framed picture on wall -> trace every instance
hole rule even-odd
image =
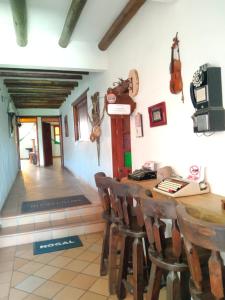
[[[69,137],[68,122],[68,117],[66,114],[64,117],[64,123],[65,133],[65,137]]]
[[[148,110],[150,122],[150,127],[153,127],[162,125],[166,125],[167,123],[166,111],[166,107],[165,102],[160,102],[162,103],[159,103],[149,107]]]

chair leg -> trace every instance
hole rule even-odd
[[[110,228],[110,233],[109,252],[108,268],[109,278],[109,292],[110,294],[114,294],[116,293],[117,275],[117,256],[118,244],[119,236],[118,231],[118,227],[116,224],[112,224]]]
[[[134,300],[143,300],[144,288],[144,271],[143,267],[144,261],[143,247],[142,240],[139,238],[135,238],[133,244],[133,269],[134,289],[134,293],[133,291]]]
[[[167,276],[167,300],[181,300],[180,285],[180,281],[178,276],[177,273],[178,272],[170,271]]]
[[[100,275],[103,276],[107,275],[108,265],[109,249],[109,245],[110,227],[110,223],[108,222],[106,222],[104,232],[102,247],[101,257],[100,268]]]
[[[127,274],[129,255],[129,246],[128,248],[129,242],[129,237],[121,236],[121,247],[120,251],[119,268],[118,278],[117,285],[117,295],[118,299],[124,299],[126,296],[126,291],[125,282],[123,282],[127,280]]]
[[[181,294],[181,299],[184,300],[190,300],[191,298],[189,286],[190,273],[187,271],[185,272],[181,272],[180,277],[180,284],[182,293]]]
[[[160,288],[161,284],[161,280],[163,273],[162,269],[158,268],[153,262],[151,265],[151,268],[149,281],[147,293],[146,300],[158,300],[159,298]]]

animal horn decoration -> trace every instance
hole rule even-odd
[[[171,93],[175,94],[182,93],[182,100],[184,103],[183,86],[181,71],[181,63],[180,59],[179,46],[178,33],[176,33],[176,35],[173,39],[173,43],[171,47],[171,53],[170,72],[171,76],[170,83],[170,89]]]
[[[102,112],[102,116],[100,116],[99,97],[99,92],[97,92],[92,96],[91,97],[92,103],[92,107],[91,114],[92,118],[88,113],[88,118],[90,123],[91,123],[92,128],[90,136],[91,143],[92,142],[96,141],[97,145],[98,163],[99,166],[100,164],[100,144],[101,128],[100,126],[104,117],[105,107],[105,105]]]

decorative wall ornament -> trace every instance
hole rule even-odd
[[[92,128],[90,136],[91,143],[92,142],[96,141],[97,146],[98,164],[99,166],[100,164],[100,141],[101,131],[101,127],[100,127],[104,117],[105,108],[105,104],[102,113],[100,113],[99,96],[99,92],[96,92],[92,97],[91,95],[92,104],[91,117],[88,113],[88,118],[90,123],[91,123]]]
[[[69,137],[68,121],[68,117],[66,114],[64,117],[64,123],[65,133],[65,137]]]
[[[124,80],[121,78],[119,78],[119,81],[113,83],[114,88],[108,88],[107,93],[105,96],[105,100],[106,110],[109,116],[123,116],[132,114],[132,113],[136,107],[136,104],[131,97],[133,97],[137,95],[139,86],[138,74],[136,70],[130,70],[128,79]]]

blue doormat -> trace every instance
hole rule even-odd
[[[83,246],[83,245],[79,237],[77,236],[70,236],[72,237],[67,237],[55,239],[48,240],[44,241],[34,242],[33,245],[33,254],[35,255],[47,253],[74,248]]]

